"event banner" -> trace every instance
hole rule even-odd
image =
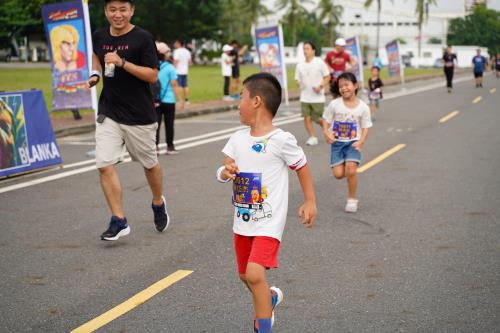
[[[402,81],[404,81],[404,73],[402,63],[399,41],[394,41],[386,44],[386,48],[388,60],[388,67],[389,77],[400,76]]]
[[[364,78],[363,71],[363,62],[362,55],[360,51],[360,46],[359,41],[357,37],[354,37],[346,39],[346,44],[345,49],[355,61],[355,65],[348,70],[354,74],[355,74],[356,78],[360,83],[360,87],[363,87]]]
[[[33,90],[29,91],[11,92],[0,93],[0,177],[5,177],[13,174],[25,172],[37,169],[44,168],[63,163],[60,154],[54,135],[51,122],[48,113],[42,92],[38,90]]]
[[[282,29],[280,25],[274,25],[276,26],[264,27],[255,29],[255,43],[259,56],[260,67],[261,71],[273,74],[279,81],[283,89],[288,90],[287,83],[287,75],[284,56],[284,46]]]
[[[91,64],[91,40],[90,25],[88,21],[88,5],[80,0],[42,6],[42,15],[48,44],[51,56],[53,104],[53,110],[88,108],[93,108],[92,91],[86,88],[86,82],[89,77],[89,71]]]

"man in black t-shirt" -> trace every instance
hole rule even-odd
[[[451,52],[451,48],[452,47],[448,46],[441,60],[444,66],[444,72],[446,77],[447,83],[447,89],[449,93],[452,91],[452,83],[454,72],[454,67],[456,63],[457,65],[457,55]]]
[[[233,40],[231,43],[232,50],[229,55],[232,56],[232,81],[231,96],[235,99],[239,99],[239,93],[240,95],[239,87],[240,79],[239,81],[240,75],[240,70],[239,57],[244,55],[247,49],[247,44],[240,48],[239,49],[237,40]]]
[[[101,236],[101,240],[116,240],[122,236],[128,235],[130,231],[123,209],[121,184],[114,165],[122,161],[125,147],[134,161],[141,162],[153,196],[152,205],[156,229],[161,232],[168,228],[169,220],[165,199],[162,194],[162,171],[157,158],[155,141],[156,137],[157,119],[149,83],[157,82],[158,70],[158,63],[155,44],[151,35],[146,31],[129,23],[135,8],[132,0],[105,0],[104,10],[110,26],[106,28],[95,31],[93,35],[93,52],[92,71],[88,83],[89,88],[96,85],[103,76],[103,87],[99,100],[99,109],[96,128],[96,165],[99,171],[102,189],[112,214],[108,229]],[[104,76],[101,74],[104,67]]]

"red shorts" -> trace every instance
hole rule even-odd
[[[277,258],[280,245],[280,241],[274,238],[265,236],[245,236],[234,234],[234,242],[238,271],[241,275],[246,273],[247,264],[250,262],[264,266],[266,269],[278,267],[278,260]]]

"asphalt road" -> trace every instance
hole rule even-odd
[[[359,188],[360,210],[357,214],[345,214],[346,183],[332,178],[329,166],[329,148],[325,143],[305,149],[314,176],[319,214],[316,226],[309,231],[301,225],[296,213],[302,199],[298,178],[291,174],[289,216],[280,254],[280,269],[269,272],[268,279],[284,291],[285,299],[276,312],[275,332],[499,332],[500,322],[500,166],[499,97],[500,81],[487,75],[484,89],[474,89],[472,79],[457,83],[453,94],[446,93],[442,79],[409,84],[404,92],[398,87],[390,88],[363,151],[363,162],[369,162],[400,143],[405,147],[360,174]],[[251,332],[253,315],[250,295],[238,280],[232,246],[230,186],[217,183],[213,174],[222,161],[221,150],[233,128],[239,126],[237,112],[180,120],[176,126],[179,155],[159,157],[165,173],[166,194],[172,223],[166,234],[155,233],[150,206],[150,193],[139,164],[125,163],[118,168],[123,183],[125,206],[132,233],[116,242],[102,242],[99,238],[110,217],[99,186],[98,175],[86,154],[93,146],[92,134],[63,138],[59,142],[67,168],[1,181],[0,187],[0,332],[69,332],[91,321],[102,332]],[[154,292],[146,288],[180,270],[193,271],[150,298],[143,293],[132,299],[128,313],[100,316],[144,290],[151,296]],[[277,120],[280,127],[295,134],[301,144],[306,140],[305,131],[298,115],[298,103],[292,103],[289,108],[283,107]],[[439,120],[454,111],[459,111],[442,124]]]

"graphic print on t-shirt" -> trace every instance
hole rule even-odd
[[[356,138],[358,129],[357,128],[357,123],[353,121],[339,121],[335,120],[333,123],[332,130],[336,139],[351,139],[351,140]]]
[[[264,202],[267,197],[267,188],[262,186],[262,173],[256,173],[240,172],[233,181],[233,204],[237,209],[236,216],[246,222],[252,221],[256,222],[262,219],[272,217],[272,211],[270,206],[268,203]]]
[[[252,150],[258,153],[264,153],[266,152],[266,148],[269,140],[268,141],[268,138],[255,142],[252,146]]]

